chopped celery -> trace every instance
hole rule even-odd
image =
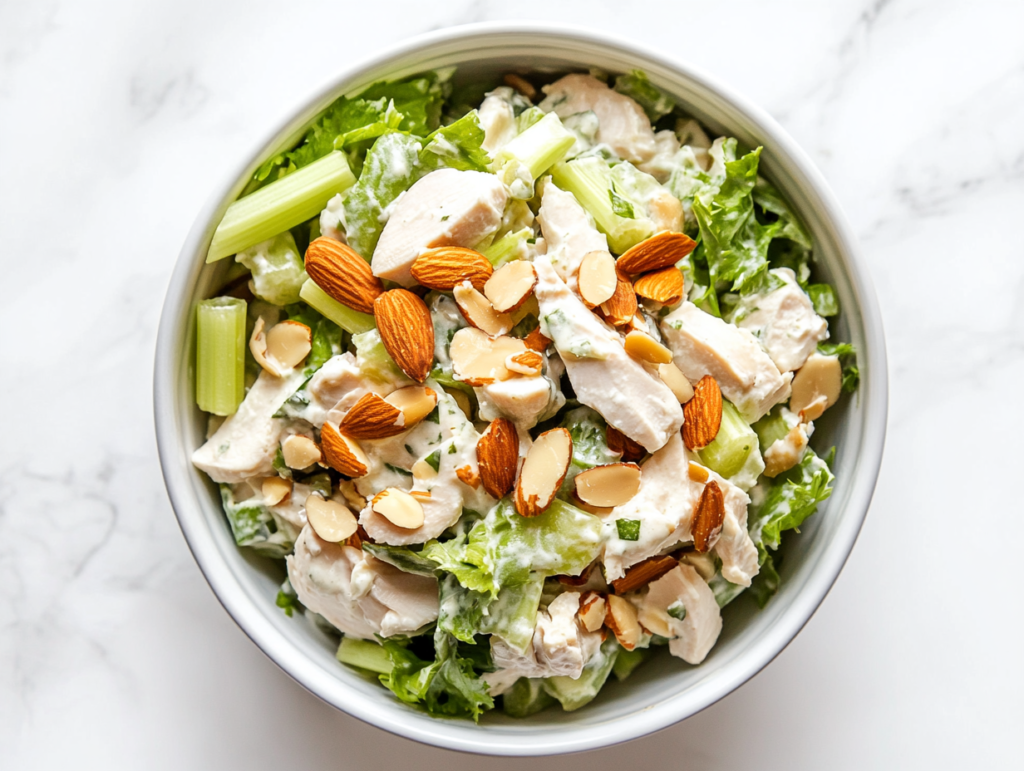
[[[590,156],[554,166],[552,177],[558,186],[574,195],[578,201],[593,217],[599,229],[607,235],[610,248],[619,254],[653,234],[653,225],[648,219],[632,219],[619,216],[614,212],[610,192],[612,188],[611,170],[602,159]]]
[[[511,717],[520,718],[529,717],[555,703],[555,699],[546,692],[543,680],[537,679],[520,678],[510,689],[503,694],[503,711]]]
[[[224,416],[234,414],[244,397],[245,348],[246,344],[246,301],[229,297],[218,297],[199,302],[197,309],[197,355],[196,398],[199,408],[212,414]]]
[[[604,642],[598,652],[585,666],[581,675],[577,680],[564,676],[544,678],[544,689],[561,703],[564,710],[570,712],[580,708],[595,698],[610,674],[617,658],[623,650],[613,637]]]
[[[617,656],[613,665],[613,673],[618,681],[622,681],[628,678],[633,672],[639,666],[648,658],[651,652],[650,649],[637,648],[631,651],[623,649],[619,651]]]
[[[335,300],[328,295],[310,279],[306,279],[299,293],[300,298],[313,308],[342,328],[352,334],[359,334],[376,328],[374,317],[351,309]]]
[[[237,253],[294,227],[318,214],[333,196],[351,187],[356,181],[343,154],[335,151],[300,169],[277,180],[234,202],[229,206],[212,239],[207,258],[208,264]]]
[[[511,188],[513,196],[520,199],[532,197],[534,180],[563,158],[576,141],[575,135],[564,128],[556,113],[549,113],[513,139],[498,152],[495,161],[495,167],[503,181]]]
[[[742,469],[752,451],[757,451],[758,445],[757,436],[753,430],[743,419],[736,408],[729,401],[723,401],[723,409],[721,426],[715,440],[698,452],[704,464],[724,477],[729,478]]]
[[[294,237],[290,231],[286,231],[238,253],[235,260],[251,270],[254,292],[257,297],[275,305],[282,306],[297,302],[302,284],[307,280],[303,261]]]
[[[522,243],[527,239],[533,237],[533,229],[525,228],[519,231],[505,235],[495,241],[481,252],[492,264],[496,268],[512,260],[517,257]]]
[[[768,414],[755,423],[753,427],[759,439],[760,448],[763,453],[776,441],[784,438],[792,427],[786,420],[782,412],[783,407],[777,406]]]
[[[391,660],[385,649],[377,643],[345,636],[342,640],[335,656],[341,663],[380,674],[391,674],[393,667]]]

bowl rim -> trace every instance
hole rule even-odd
[[[330,705],[362,721],[392,733],[441,748],[488,755],[533,756],[585,751],[632,740],[671,726],[716,703],[760,672],[795,638],[828,594],[853,548],[870,505],[882,459],[888,415],[888,375],[884,334],[878,301],[855,238],[838,201],[811,159],[778,123],[762,109],[697,66],[663,52],[638,45],[623,37],[576,25],[501,21],[461,25],[407,38],[375,55],[343,68],[298,102],[267,130],[255,149],[241,153],[200,211],[180,251],[168,285],[156,341],[153,389],[157,447],[168,495],[183,534],[197,564],[220,603],[251,641],[297,683]],[[193,261],[211,231],[211,225],[240,191],[239,181],[254,162],[278,147],[298,114],[307,113],[349,84],[397,59],[460,40],[519,35],[603,46],[622,55],[678,73],[713,93],[745,116],[801,174],[812,194],[819,199],[858,301],[868,354],[862,357],[862,387],[871,395],[864,415],[859,466],[843,514],[845,527],[837,531],[787,612],[758,642],[756,655],[740,658],[712,682],[695,687],[693,698],[667,701],[588,729],[564,725],[564,731],[548,733],[538,742],[501,741],[483,726],[474,726],[474,734],[454,729],[449,721],[436,720],[429,730],[417,721],[403,721],[399,703],[385,709],[350,689],[342,702],[322,680],[319,668],[261,616],[260,610],[224,563],[192,497],[185,473],[176,461],[183,449],[176,417],[176,370],[184,332],[180,318],[202,266]]]

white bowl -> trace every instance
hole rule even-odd
[[[168,289],[157,342],[154,390],[157,437],[165,481],[182,530],[196,560],[222,604],[248,636],[291,677],[320,698],[351,715],[399,735],[449,749],[497,755],[539,755],[589,750],[643,736],[685,719],[727,695],[767,665],[798,633],[827,594],[853,547],[871,500],[882,455],[887,413],[887,369],[882,324],[876,298],[849,227],[831,191],[806,155],[768,114],[696,68],[609,35],[572,28],[516,23],[498,23],[453,28],[414,39],[341,73],[268,134],[218,187],[200,214],[182,250]],[[355,94],[373,82],[448,65],[483,74],[517,68],[585,69],[591,65],[613,73],[639,68],[711,130],[735,136],[748,147],[763,145],[761,168],[797,209],[814,237],[818,274],[836,286],[843,313],[832,326],[834,339],[853,341],[857,348],[862,381],[858,393],[830,411],[813,438],[817,447],[839,446],[834,468],[837,479],[832,497],[797,533],[788,534],[780,591],[761,612],[743,598],[725,609],[725,630],[704,664],[693,668],[661,652],[624,683],[610,682],[594,702],[573,714],[550,709],[523,721],[492,713],[479,723],[434,719],[397,701],[389,691],[335,661],[335,643],[301,618],[287,618],[274,603],[281,576],[234,544],[215,486],[189,463],[192,451],[204,441],[205,421],[194,403],[194,306],[215,291],[228,260],[207,267],[203,261],[213,232],[223,213],[264,158],[301,137],[304,127],[340,94]]]

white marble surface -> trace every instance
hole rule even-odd
[[[222,610],[195,567],[167,502],[155,454],[150,394],[153,345],[164,289],[180,244],[211,186],[268,126],[336,68],[404,36],[455,23],[515,17],[580,22],[623,33],[702,64],[767,107],[808,149],[845,205],[873,272],[887,324],[892,378],[890,432],[878,493],[857,548],[830,596],[797,640],[756,679],[701,715],[653,737],[595,754],[548,760],[489,760],[488,767],[507,769],[666,767],[717,769],[1018,768],[1024,751],[1024,667],[1020,653],[1024,624],[1019,579],[1024,523],[1019,487],[1024,419],[1016,405],[1024,378],[1024,243],[1016,234],[1024,206],[1024,4],[1018,1],[843,0],[839,2],[518,2],[389,3],[37,1],[0,3],[0,387],[4,402],[0,468],[0,762],[4,768],[382,768],[477,769],[482,759],[415,746],[337,713],[297,687],[250,643]]]

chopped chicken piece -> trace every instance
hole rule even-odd
[[[193,464],[209,475],[214,482],[234,484],[258,476],[266,476],[272,473],[272,466],[280,438],[289,424],[289,420],[272,417],[303,382],[304,377],[301,371],[295,371],[281,378],[263,370],[234,414],[228,417],[208,441],[191,455]]]
[[[481,420],[491,421],[499,417],[507,417],[523,430],[529,430],[564,406],[565,398],[557,383],[563,369],[556,358],[547,364],[553,370],[539,377],[521,377],[492,383],[475,389],[479,404],[479,416]]]
[[[363,378],[355,356],[350,351],[331,358],[313,375],[307,387],[310,398],[309,405],[303,413],[303,417],[318,428],[323,425],[329,412],[337,410],[343,413],[348,411],[359,399],[371,390],[382,395],[387,395],[379,387],[369,388],[373,381]]]
[[[667,182],[676,166],[675,157],[680,148],[680,142],[673,130],[664,130],[656,133],[655,138],[656,152],[650,159],[637,166],[640,170],[654,177],[662,184]]]
[[[537,217],[546,245],[546,254],[561,279],[574,288],[578,269],[583,258],[592,251],[608,251],[607,237],[598,231],[588,214],[571,193],[562,190],[549,180],[545,185]]]
[[[485,135],[481,146],[493,157],[496,153],[517,135],[517,128],[514,112],[510,102],[495,94],[489,94],[484,100],[478,110],[479,121]]]
[[[722,621],[719,607],[711,589],[691,565],[681,564],[651,584],[640,604],[641,610],[664,612],[669,629],[674,635],[669,644],[670,652],[688,663],[696,665],[702,662],[717,640],[722,628]],[[681,620],[668,613],[670,607],[679,612],[685,610],[685,615]]]
[[[753,423],[764,415],[776,404],[789,397],[792,378],[790,373],[782,374],[749,331],[735,327],[719,318],[703,311],[687,301],[661,321],[661,328],[664,338],[673,354],[675,363],[691,382],[697,382],[702,377],[709,374],[715,378],[724,396],[733,403],[748,422]]]
[[[411,267],[417,256],[429,248],[447,245],[472,247],[496,230],[500,224],[508,195],[506,188],[494,174],[441,168],[419,179],[397,202],[384,228],[373,255],[371,266],[374,274],[408,287],[416,284],[411,275]]]
[[[555,113],[561,118],[580,113],[591,111],[597,116],[599,126],[596,137],[598,143],[608,145],[618,157],[633,162],[643,162],[652,158],[656,151],[655,136],[647,115],[636,101],[615,91],[592,76],[580,74],[570,74],[543,88],[546,97],[539,105],[542,110]]]
[[[673,435],[677,435],[682,424],[682,410],[678,400],[662,380],[625,352],[621,336],[587,308],[559,277],[547,257],[539,256],[534,263],[539,278],[535,293],[539,304],[542,327],[546,325],[556,348],[563,359],[570,380],[580,402],[596,410],[611,425],[652,453],[664,446]]]
[[[779,268],[769,272],[783,281],[784,285],[768,293],[743,297],[737,309],[737,326],[754,334],[780,371],[784,373],[798,370],[816,349],[818,342],[828,338],[828,326],[826,321],[815,313],[810,299],[800,287],[792,270],[788,268]]]

